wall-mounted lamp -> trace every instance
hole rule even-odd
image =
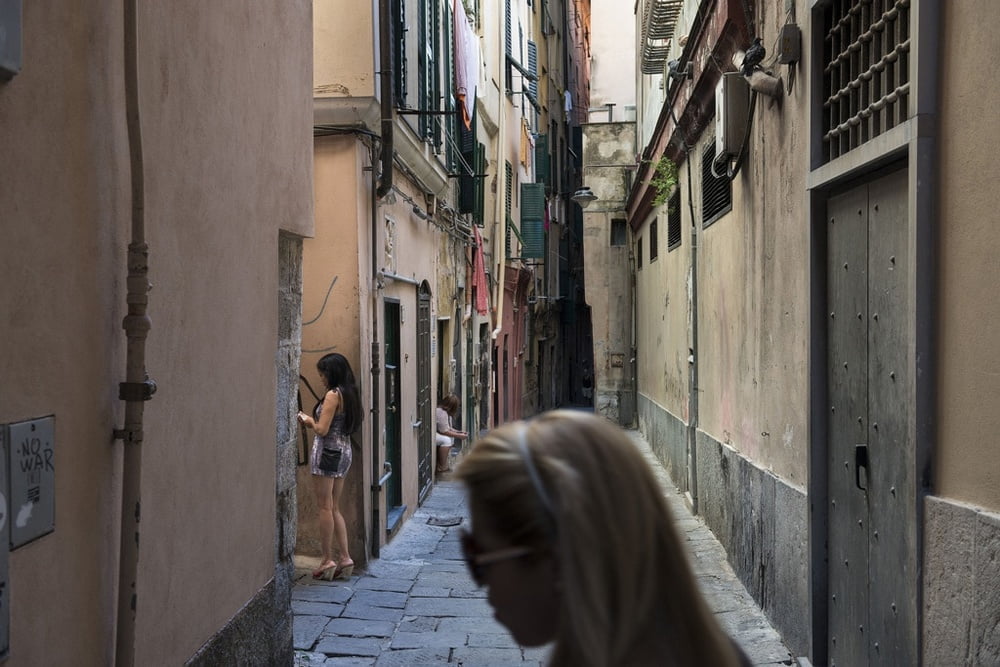
[[[587,185],[579,189],[571,196],[571,200],[575,202],[581,206],[581,208],[585,208],[592,202],[598,199],[598,198]]]

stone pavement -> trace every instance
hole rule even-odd
[[[483,590],[477,589],[465,571],[458,539],[459,524],[467,519],[468,512],[461,486],[453,481],[438,482],[420,507],[363,573],[356,572],[349,581],[317,582],[308,575],[315,559],[297,559],[296,580],[293,595],[295,667],[364,665],[380,667],[451,663],[478,667],[493,665],[545,665],[548,648],[520,648],[494,617]],[[638,432],[631,431],[632,438],[653,466],[681,532],[685,536],[693,568],[707,600],[725,630],[741,645],[755,665],[793,665],[795,661],[727,563],[724,550],[701,520],[691,514],[677,490]]]

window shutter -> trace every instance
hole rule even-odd
[[[406,44],[405,9],[404,0],[394,0],[391,7],[392,17],[392,26],[394,31],[393,40],[393,62],[394,70],[393,74],[396,102],[398,106],[406,107]]]
[[[475,179],[475,209],[473,212],[474,219],[479,226],[484,226],[485,179],[484,176]],[[477,142],[474,167],[477,174],[483,175],[486,173],[486,150],[485,145]]]
[[[537,44],[530,40],[527,42],[528,50],[528,71],[536,78],[529,82],[529,89],[533,98],[537,101],[538,97],[538,80],[537,82],[538,71]]]
[[[511,0],[505,0],[505,53],[508,57],[512,57],[512,34],[511,11]]]
[[[459,213],[475,213],[478,195],[478,184],[482,179],[476,177],[480,173],[477,161],[477,149],[479,145],[476,139],[476,123],[475,110],[473,110],[472,127],[467,130],[460,115],[455,118],[458,128],[462,160],[458,165],[459,173]]]
[[[535,170],[535,182],[550,185],[550,157],[548,143],[548,135],[544,134],[540,134],[535,137],[535,154],[534,158]]]
[[[523,246],[521,254],[521,258],[544,258],[545,238],[544,222],[545,202],[545,186],[541,183],[526,183],[521,185],[521,238]]]

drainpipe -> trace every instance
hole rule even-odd
[[[394,152],[393,133],[393,63],[392,58],[394,45],[390,4],[389,0],[379,0],[380,95],[381,123],[381,178],[376,193],[378,200],[384,197],[391,191],[393,180],[393,156]],[[376,265],[373,261],[373,272]]]
[[[379,36],[381,132],[380,175],[377,180],[375,172],[375,153],[371,151],[372,175],[371,222],[370,239],[372,330],[371,357],[371,418],[372,474],[371,495],[373,523],[372,530],[371,555],[377,558],[380,553],[381,523],[380,505],[382,488],[392,474],[399,474],[399,471],[385,470],[379,466],[380,399],[381,349],[379,338],[380,277],[378,266],[378,201],[386,196],[392,189],[393,177],[393,70],[392,51],[394,47],[391,12],[389,0],[379,0]]]
[[[689,415],[687,431],[688,445],[688,485],[692,512],[697,514],[699,509],[697,475],[697,432],[699,425],[699,357],[698,328],[699,318],[698,309],[698,225],[696,221],[692,195],[691,155],[685,138],[684,145],[688,176],[687,180],[688,200],[692,223],[690,249],[691,275],[690,283],[691,331],[691,341],[689,365]]]
[[[126,360],[126,381],[119,385],[119,398],[125,401],[124,427],[114,431],[113,438],[123,440],[122,508],[121,519],[117,627],[116,666],[132,667],[135,655],[135,623],[137,604],[138,543],[139,539],[141,460],[144,401],[149,400],[156,389],[156,384],[148,378],[145,366],[145,341],[152,322],[146,314],[150,284],[148,278],[148,247],[145,242],[144,217],[144,180],[138,82],[138,35],[137,0],[124,0],[124,65],[127,131],[129,144],[132,206],[132,239],[128,249],[127,268],[127,315],[122,322],[127,336]]]
[[[375,153],[373,144],[371,152],[372,173],[371,222],[370,240],[372,331],[371,356],[371,401],[370,412],[371,418],[372,474],[371,495],[373,523],[370,554],[376,558],[380,555],[381,521],[380,504],[382,487],[388,478],[381,475],[379,449],[380,416],[379,403],[381,362],[381,349],[379,339],[379,277],[377,265],[378,201],[377,177],[375,173]],[[391,163],[389,167],[391,174]]]

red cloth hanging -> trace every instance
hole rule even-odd
[[[473,286],[475,290],[475,306],[478,313],[484,315],[488,313],[489,303],[489,288],[485,270],[483,247],[483,243],[477,226],[473,225],[473,232],[475,244],[473,262]]]

